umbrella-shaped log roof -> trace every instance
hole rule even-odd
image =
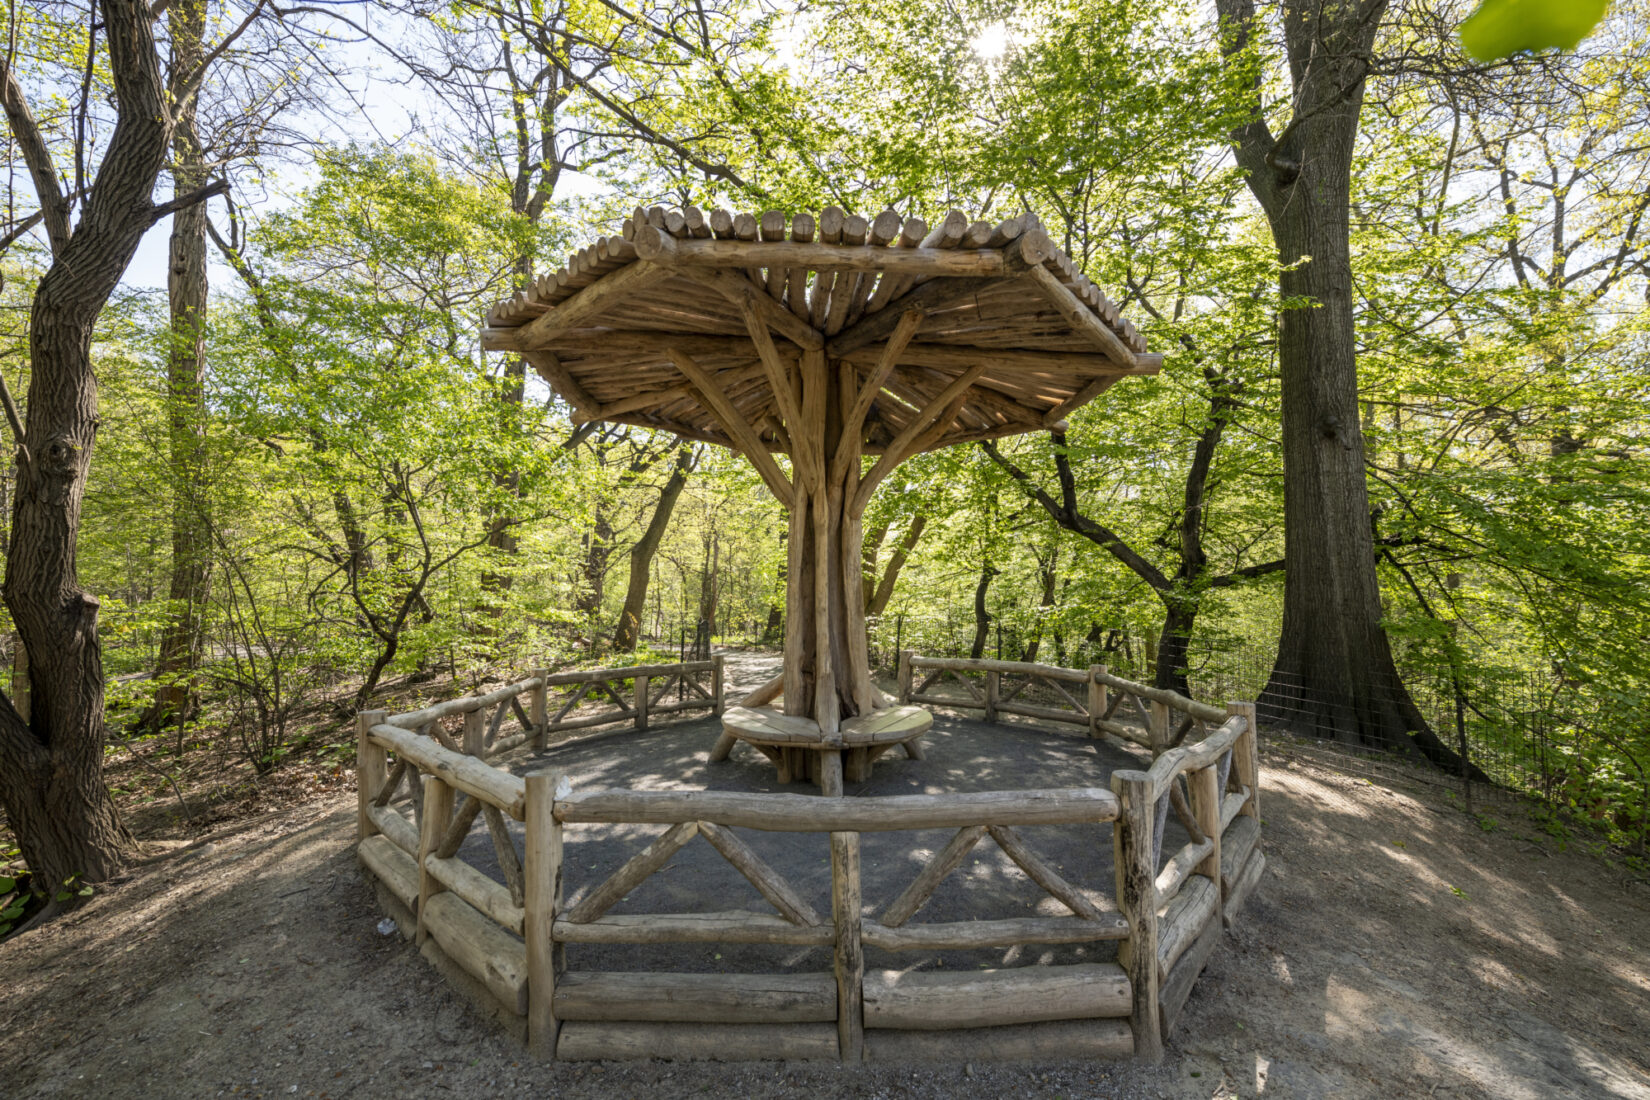
[[[1126,375],[1156,373],[1162,356],[1147,354],[1142,337],[1027,214],[993,225],[952,211],[935,227],[887,211],[869,220],[829,207],[819,215],[737,214],[654,208],[626,220],[620,237],[604,238],[570,257],[566,267],[490,310],[483,333],[485,348],[522,353],[573,407],[575,419],[631,423],[750,451],[789,452],[800,358],[820,351],[864,402],[864,453],[913,452],[1048,428]]]

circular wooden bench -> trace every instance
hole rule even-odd
[[[779,783],[801,780],[817,782],[826,795],[841,795],[844,778],[858,783],[869,779],[873,760],[896,746],[902,746],[910,759],[923,759],[920,737],[932,727],[932,715],[921,707],[905,705],[876,710],[870,714],[844,720],[836,738],[824,739],[817,724],[809,718],[786,715],[772,707],[729,707],[722,716],[724,734],[709,757],[713,761],[725,760],[735,743],[742,740],[767,756],[777,767]]]

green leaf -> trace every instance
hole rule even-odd
[[[1478,61],[1492,61],[1525,51],[1535,51],[1549,48],[1574,49],[1601,21],[1608,7],[1608,0],[1483,0],[1478,9],[1461,26],[1461,42],[1467,53]]]

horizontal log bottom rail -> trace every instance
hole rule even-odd
[[[661,709],[675,677],[712,673],[710,700],[720,709],[721,662],[537,675],[501,689],[395,717],[376,710],[358,715],[359,859],[394,901],[413,914],[418,942],[470,976],[504,1012],[522,1019],[528,1048],[535,1056],[568,1060],[627,1057],[892,1060],[1131,1056],[1155,1062],[1203,967],[1263,875],[1254,705],[1236,702],[1221,710],[1111,676],[1101,666],[1085,671],[1006,662],[929,660],[906,653],[901,658],[901,694],[912,695],[913,675],[989,677],[968,701],[1006,712],[1029,685],[1056,685],[1069,717],[1098,736],[1124,699],[1164,734],[1189,721],[1206,736],[1171,746],[1158,738],[1151,768],[1114,772],[1109,789],[1075,788],[856,798],[707,791],[573,790],[558,770],[515,776],[484,761],[515,735],[500,732],[513,714],[530,740],[552,726],[548,690],[574,684],[576,700],[595,688],[644,715]],[[745,943],[833,949],[829,971],[794,975],[568,971],[563,953],[567,944]],[[1071,915],[925,923],[913,920],[942,883],[987,838]],[[755,886],[773,910],[613,915],[608,910],[700,837]],[[969,971],[868,971],[863,950],[945,951],[1105,941],[1118,943],[1118,961]],[[1018,826],[1110,823],[1115,867],[1115,902],[1065,880],[1020,837]],[[563,902],[564,827],[577,824],[663,825],[667,829],[605,880]],[[860,833],[955,829],[899,895],[868,909],[860,887]],[[832,910],[820,912],[730,829],[829,834]],[[466,863],[457,853],[481,816],[503,882]],[[1165,854],[1162,831],[1171,812],[1190,840]],[[442,718],[464,716],[463,742],[437,734]],[[505,814],[523,823],[524,849],[504,825]]]

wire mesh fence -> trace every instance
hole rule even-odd
[[[1233,700],[1255,701],[1264,743],[1280,751],[1307,756],[1343,769],[1456,787],[1471,807],[1474,798],[1530,798],[1547,811],[1599,830],[1613,843],[1643,856],[1650,845],[1650,721],[1610,696],[1551,673],[1466,662],[1454,668],[1399,656],[1400,683],[1362,687],[1356,695],[1316,693],[1274,668],[1275,646],[1250,645],[1194,654],[1187,677],[1193,697],[1215,703]],[[971,618],[943,614],[892,614],[870,624],[872,662],[891,673],[902,648],[935,657],[981,656],[1013,661],[1035,660],[1072,669],[1105,663],[1117,675],[1153,683],[1152,644],[1121,631],[1097,632],[1077,641],[992,623],[981,636]],[[1412,726],[1423,724],[1432,736],[1406,737]]]

